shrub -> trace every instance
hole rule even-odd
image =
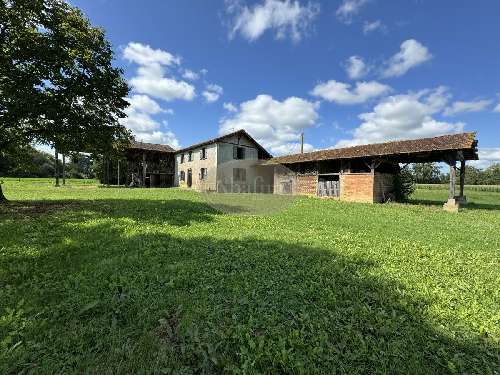
[[[394,192],[395,200],[399,202],[403,202],[407,201],[411,195],[415,190],[416,187],[414,177],[411,171],[407,167],[403,167],[399,173],[394,176]]]

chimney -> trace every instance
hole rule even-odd
[[[301,136],[301,154],[305,153],[304,152],[304,134],[302,131]]]

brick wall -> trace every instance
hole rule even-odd
[[[317,194],[317,179],[318,179],[317,175],[298,175],[297,178],[297,184],[296,193],[301,195],[316,196]]]
[[[388,197],[388,193],[393,192],[394,183],[393,185],[394,176],[393,174],[385,173],[375,173],[374,186],[374,202],[382,202],[386,201]]]
[[[374,176],[370,173],[348,173],[340,176],[340,199],[346,201],[364,202],[373,203],[374,201]]]

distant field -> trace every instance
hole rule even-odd
[[[417,189],[410,204],[357,204],[318,199],[247,195],[207,195],[175,189],[100,188],[94,181],[70,180],[65,187],[53,188],[53,181],[4,179],[3,189],[10,203],[0,207],[0,373],[148,373],[181,374],[201,373],[282,374],[337,373],[456,373],[499,374],[500,362],[500,193],[466,190],[469,207],[457,215],[440,209],[448,194],[445,189]]]

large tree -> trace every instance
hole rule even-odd
[[[34,142],[51,145],[62,152],[77,151],[106,153],[117,144],[122,144],[130,139],[130,133],[117,121],[125,115],[123,111],[128,104],[125,99],[129,91],[121,69],[112,66],[113,52],[102,28],[93,27],[85,16],[76,8],[61,0],[0,0],[0,153],[8,153]]]

